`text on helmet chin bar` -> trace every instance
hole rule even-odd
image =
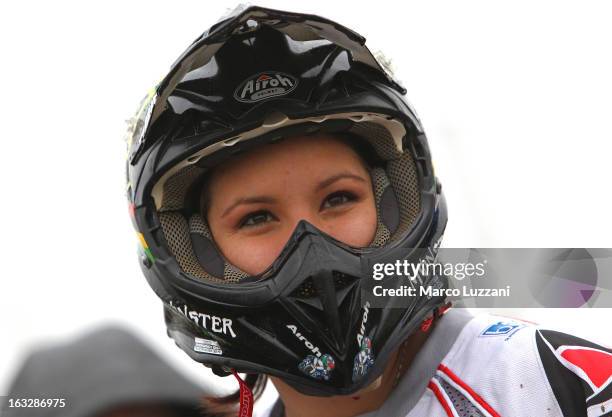
[[[173,309],[191,320],[199,326],[206,330],[226,335],[230,334],[232,338],[237,337],[232,327],[233,322],[232,319],[217,316],[203,313],[193,310],[189,310],[185,304],[181,306],[175,305],[172,300],[168,303]]]
[[[360,328],[356,338],[357,340],[357,346],[361,346],[364,335],[365,335],[366,325],[368,318],[370,304],[368,300],[363,307],[364,311],[363,314]]]
[[[298,340],[302,341],[310,351],[318,357],[321,357],[321,353],[318,347],[313,344],[303,335],[299,332],[298,333],[297,326],[295,325],[287,325],[286,327],[291,330],[294,335],[298,338]]]

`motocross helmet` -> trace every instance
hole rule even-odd
[[[252,6],[235,12],[198,37],[172,66],[168,74],[147,94],[130,126],[128,138],[127,193],[132,220],[140,241],[140,265],[149,284],[163,302],[168,335],[193,359],[210,367],[220,376],[233,372],[261,373],[277,376],[302,393],[322,396],[351,394],[373,382],[382,372],[391,354],[444,300],[438,297],[400,297],[374,309],[363,294],[372,279],[371,265],[405,258],[413,262],[435,255],[447,221],[444,199],[433,169],[425,133],[415,112],[403,97],[405,90],[393,77],[385,62],[376,58],[365,45],[364,37],[326,18]],[[370,169],[377,208],[377,231],[370,247],[354,248],[339,242],[306,221],[299,222],[279,257],[262,273],[252,277],[225,259],[216,245],[201,210],[199,192],[208,171],[236,155],[286,137],[318,132],[342,133],[367,144],[380,163]],[[443,276],[421,276],[413,285],[445,286]]]

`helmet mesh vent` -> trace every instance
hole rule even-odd
[[[393,139],[388,131],[384,126],[371,122],[361,122],[359,123],[354,123],[352,127],[349,130],[353,133],[367,140],[374,148],[380,157],[385,160],[391,160],[399,157],[403,154],[396,147]]]
[[[418,184],[418,178],[414,161],[411,154],[407,152],[399,158],[388,162],[387,173],[396,193],[400,209],[400,222],[398,228],[391,237],[391,241],[395,237],[400,236],[410,229],[418,217],[420,210],[420,198]]]
[[[179,265],[184,272],[198,278],[216,281],[222,281],[207,273],[201,266],[196,257],[193,251],[189,235],[189,228],[185,218],[180,212],[164,212],[159,215],[161,225],[169,247],[171,251],[176,258]]]
[[[185,198],[189,188],[196,179],[203,173],[204,169],[194,165],[189,165],[172,176],[164,183],[163,192],[163,199],[160,211],[177,210],[184,208]]]
[[[380,202],[385,189],[390,186],[390,183],[387,176],[382,168],[374,168],[371,172],[371,176],[372,180],[377,213],[377,227],[374,239],[370,246],[375,247],[383,246],[389,239],[391,235],[389,230],[382,221]]]

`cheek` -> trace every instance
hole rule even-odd
[[[272,233],[267,235],[249,237],[240,235],[226,236],[221,236],[215,239],[218,246],[227,260],[232,264],[243,271],[251,275],[258,274],[265,271],[273,262],[278,257],[288,238],[281,233]]]
[[[338,240],[354,247],[365,247],[370,245],[374,238],[376,232],[377,224],[376,210],[373,201],[363,204],[361,204],[342,216],[327,222],[322,230]]]

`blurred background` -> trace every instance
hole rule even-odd
[[[141,276],[136,255],[137,242],[130,223],[124,192],[124,128],[146,91],[157,82],[186,47],[237,2],[197,1],[64,2],[10,2],[0,6],[2,148],[0,152],[2,269],[0,281],[0,395],[5,395],[14,374],[29,350],[75,337],[83,331],[109,322],[124,325],[146,339],[152,349],[199,383],[209,384],[213,376],[178,350],[165,334],[160,303]],[[384,51],[428,132],[437,175],[441,178],[449,206],[449,223],[444,243],[445,247],[612,247],[612,163],[612,53],[612,4],[602,1],[517,1],[511,2],[467,1],[273,1],[261,0],[257,5],[322,15],[350,27],[365,36],[371,49]],[[611,345],[611,309],[534,309],[503,312]],[[214,387],[224,391],[236,383],[228,379]]]

